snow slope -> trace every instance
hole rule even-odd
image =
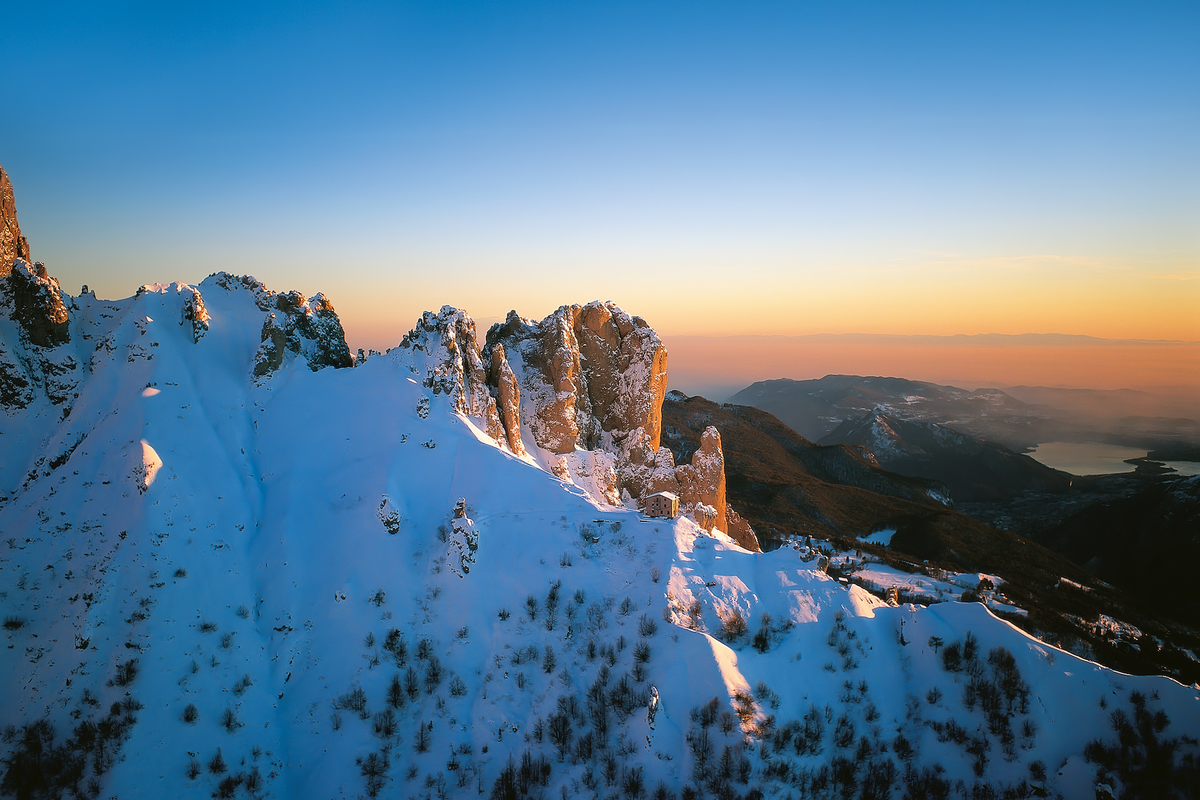
[[[681,792],[829,796],[876,779],[897,795],[944,779],[952,796],[968,796],[975,784],[1090,798],[1099,767],[1081,757],[1089,739],[1115,738],[1113,711],[1137,718],[1136,702],[1170,715],[1157,734],[1178,739],[1177,766],[1193,753],[1200,730],[1200,692],[1165,679],[1124,676],[1038,642],[976,604],[892,607],[858,587],[844,587],[789,549],[755,555],[687,520],[649,520],[546,472],[532,457],[517,457],[422,383],[432,352],[398,349],[350,369],[309,370],[302,352],[266,378],[253,377],[265,314],[246,285],[217,286],[211,279],[200,285],[210,329],[198,340],[183,316],[190,286],[157,286],[115,304],[77,297],[71,346],[91,368],[67,417],[46,399],[2,418],[4,504],[0,508],[0,612],[6,619],[0,665],[9,782],[29,724],[43,718],[88,757],[76,776],[83,795],[110,797],[205,797],[216,793],[295,798],[474,795],[512,784],[527,794],[605,796]],[[986,655],[1005,647],[1028,692],[1001,724],[964,702],[973,679],[995,675]],[[969,633],[978,641],[975,666],[947,672],[940,652]],[[78,727],[86,721],[124,721],[99,758]],[[660,698],[652,729],[646,714],[653,686]],[[208,770],[219,747],[228,772]],[[453,524],[459,497],[470,521]],[[16,348],[8,321],[0,332]]]

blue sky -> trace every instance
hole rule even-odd
[[[35,253],[72,292],[85,282],[104,296],[128,296],[143,282],[200,279],[217,269],[252,273],[274,288],[329,293],[345,322],[353,346],[395,343],[422,310],[450,302],[486,323],[512,308],[539,317],[561,303],[610,298],[668,333],[1067,333],[1111,337],[1200,340],[1200,7],[1195,4],[961,4],[777,3],[23,4],[7,11],[7,77],[0,160],[15,182],[20,220]]]

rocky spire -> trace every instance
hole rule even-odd
[[[29,245],[26,238],[21,234],[17,219],[14,190],[9,177],[0,165],[0,278],[6,277],[11,271],[14,260],[19,258],[31,262]]]
[[[521,317],[514,311],[489,330],[484,349],[488,384],[497,402],[501,422],[514,453],[519,451],[524,423],[547,468],[563,479],[588,484],[615,504],[623,491],[632,500],[660,491],[676,492],[683,506],[707,531],[715,528],[730,534],[749,549],[760,549],[752,528],[727,505],[723,450],[719,430],[709,426],[689,464],[675,465],[670,449],[661,446],[662,407],[667,385],[667,351],[662,341],[645,320],[628,314],[611,302],[595,302],[584,305],[564,305],[538,323]]]
[[[539,446],[555,454],[569,454],[577,449],[616,449],[634,436],[646,439],[651,452],[658,449],[661,430],[661,408],[667,385],[666,348],[644,319],[629,315],[610,302],[593,302],[586,306],[564,305],[537,324],[511,313],[503,324],[494,325],[487,335],[486,359],[498,348],[519,378],[521,403],[526,405],[532,436]],[[499,391],[498,382],[493,374],[492,389]]]

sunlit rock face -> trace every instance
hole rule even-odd
[[[520,417],[520,388],[515,374],[508,363],[503,346],[498,343],[491,350],[488,368],[487,383],[494,390],[497,409],[510,449],[520,456],[526,452],[522,440]]]
[[[29,243],[21,233],[17,219],[14,188],[7,173],[0,166],[0,278],[7,276],[12,270],[13,263],[17,258],[30,263],[31,259]]]
[[[194,344],[198,344],[210,328],[210,318],[199,290],[193,287],[188,286],[182,288],[180,293],[184,296],[184,303],[180,325],[190,325]]]
[[[727,532],[726,507],[726,483],[720,435],[716,428],[709,426],[702,435],[700,448],[694,453],[690,464],[679,466],[676,470],[681,504],[695,508],[702,505],[712,509],[712,524],[704,527],[714,527]]]
[[[537,324],[511,312],[505,322],[489,330],[484,353],[489,357],[500,346],[519,383],[524,417],[536,446],[560,455],[578,449],[624,450],[632,438],[644,439],[652,452],[658,449],[661,427],[661,405],[667,386],[667,350],[653,329],[642,318],[629,315],[611,302],[593,302],[586,306],[564,305]]]
[[[612,303],[592,302],[577,313],[574,329],[579,346],[581,368],[585,375],[593,416],[602,431],[612,434],[615,442],[620,443],[632,432],[641,429],[653,447],[658,448],[661,431],[661,409],[667,386],[667,351],[659,337],[643,318],[630,316]]]
[[[572,453],[579,445],[585,449],[589,433],[593,434],[590,410],[573,324],[579,306],[563,306],[538,324],[517,316],[515,311],[509,313],[505,323],[493,326],[487,336],[485,355],[489,360],[498,345],[518,381],[522,421],[528,426],[536,446],[555,454]]]
[[[632,501],[663,490],[678,494],[682,508],[691,513],[701,506],[706,528],[726,531],[735,526],[741,543],[758,550],[757,540],[750,526],[735,514],[730,516],[725,497],[724,460],[718,430],[710,427],[690,464],[676,466],[669,449],[661,447],[662,405],[667,389],[667,349],[646,320],[628,314],[611,302],[593,302],[586,305],[564,305],[538,323],[521,317],[515,312],[489,330],[482,355],[488,364],[488,384],[498,403],[505,431],[513,451],[526,432],[531,445],[545,453],[546,466],[562,478],[590,483],[607,497],[624,497]],[[616,479],[596,480],[604,472],[578,452],[607,452]]]

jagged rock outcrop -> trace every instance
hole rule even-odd
[[[575,327],[582,369],[585,376],[593,416],[598,422],[601,430],[613,434],[618,441],[621,433],[642,429],[653,447],[658,447],[661,434],[661,408],[667,385],[667,351],[658,336],[643,318],[630,316],[612,303],[592,302],[580,310]]]
[[[447,305],[437,313],[425,312],[412,330],[406,334],[396,349],[409,352],[413,356],[425,354],[422,384],[435,395],[445,395],[450,398],[454,409],[460,413],[481,420],[489,436],[499,441],[505,436],[495,401],[487,386],[487,370],[478,348],[474,320],[463,311]]]
[[[307,299],[302,292],[292,291],[277,294],[251,276],[236,276],[220,271],[209,276],[201,285],[218,287],[230,291],[247,291],[260,310],[271,312],[264,321],[260,348],[256,355],[253,371],[256,378],[268,376],[282,366],[287,353],[302,355],[313,372],[326,367],[345,368],[354,366],[354,360],[347,345],[343,328],[332,304],[322,292]],[[192,310],[195,316],[203,307],[198,291],[193,300],[201,304]],[[207,315],[205,311],[202,326],[207,331]],[[204,334],[196,335],[194,327],[194,341]]]
[[[256,355],[253,373],[257,377],[262,377],[275,372],[282,366],[288,339],[284,326],[280,323],[275,313],[270,313],[264,321],[261,333],[261,343]]]
[[[761,551],[761,545],[755,532],[749,522],[740,516],[732,506],[726,505],[726,527],[725,532],[738,543],[747,549],[753,551]]]
[[[198,343],[209,330],[210,317],[204,305],[202,297],[198,290],[190,286],[180,286],[180,293],[184,295],[184,306],[180,325],[190,324],[194,344]]]
[[[675,466],[673,453],[666,447],[659,448],[650,467],[640,473],[641,487],[640,498],[664,490],[679,497],[681,510],[691,513],[700,526],[710,531],[714,528],[729,533],[729,510],[726,499],[726,481],[720,435],[716,428],[710,426],[702,434],[700,447],[693,453],[689,463]],[[737,517],[740,532],[748,542],[753,534],[748,524]]]
[[[487,382],[490,387],[494,387],[494,393],[498,414],[511,450],[519,456],[526,453],[522,440],[520,417],[520,390],[518,381],[507,360],[503,345],[497,342],[491,350],[488,366]]]
[[[12,263],[10,273],[5,277],[10,318],[17,322],[30,342],[41,347],[55,347],[70,341],[68,309],[57,280],[49,276],[43,264],[30,265],[22,259]]]
[[[41,391],[54,404],[69,407],[78,384],[80,364],[66,346],[70,341],[70,298],[63,295],[56,279],[47,275],[44,265],[31,266],[23,260],[16,259],[8,276],[0,279],[0,311],[14,323],[17,335],[14,341],[0,341],[0,405],[25,409]]]
[[[16,258],[27,262],[31,261],[30,249],[27,239],[21,233],[17,219],[14,188],[9,177],[2,167],[0,167],[0,278],[9,275]]]
[[[264,284],[252,276],[246,275],[237,276],[227,272],[221,271],[209,275],[200,285],[218,287],[229,292],[238,291],[245,291],[251,296],[259,309],[265,311],[270,311],[276,308],[276,293],[266,288]]]
[[[542,448],[561,455],[577,449],[619,448],[640,431],[652,450],[657,450],[661,427],[661,403],[666,390],[666,349],[657,335],[643,319],[629,315],[611,302],[594,302],[584,306],[563,306],[537,324],[511,312],[504,323],[495,325],[488,331],[485,353],[487,357],[500,344],[520,384],[522,403],[533,439]]]
[[[345,368],[354,366],[341,323],[332,304],[322,292],[306,300],[302,292],[292,291],[277,296],[276,307],[285,314],[289,349],[304,354],[312,371],[316,371],[324,367]]]
[[[702,435],[700,447],[693,455],[690,463],[676,468],[681,506],[695,508],[702,504],[713,509],[713,527],[727,532],[726,505],[726,484],[723,454],[720,435],[716,428],[709,426]]]
[[[391,353],[403,360],[433,394],[450,396],[455,411],[481,420],[488,434],[518,455],[526,455],[526,443],[536,446],[534,456],[552,475],[579,485],[598,499],[616,506],[662,490],[678,494],[683,511],[693,514],[706,529],[735,530],[739,541],[759,549],[751,526],[728,509],[720,434],[710,427],[689,463],[676,467],[670,449],[660,447],[662,405],[667,383],[665,346],[646,322],[609,303],[594,302],[587,305],[564,305],[538,323],[513,313],[489,330],[482,353],[477,348],[475,323],[465,312],[446,305],[436,314],[427,311]],[[420,417],[430,413],[427,397],[416,410]]]
[[[588,436],[596,434],[590,425],[588,399],[582,385],[578,348],[573,329],[573,307],[563,306],[540,323],[533,323],[510,311],[505,323],[492,326],[488,333],[484,353],[489,360],[496,343],[503,347],[508,363],[517,365],[524,420],[529,426],[534,441],[539,447],[556,454],[572,453],[580,443],[581,433],[585,450]]]
[[[757,541],[749,524],[728,509],[725,494],[724,460],[718,430],[710,427],[689,463],[677,466],[669,449],[660,447],[662,406],[667,386],[667,351],[659,337],[642,318],[629,315],[611,302],[593,302],[585,306],[564,305],[537,324],[511,311],[504,322],[490,328],[483,354],[489,365],[488,382],[503,411],[503,424],[510,441],[520,438],[519,424],[526,423],[533,442],[548,454],[547,467],[562,478],[592,484],[603,471],[577,451],[609,453],[617,487],[602,494],[638,499],[662,490],[678,494],[682,509],[693,514],[703,527],[728,532],[733,526],[741,540],[757,550]]]
[[[659,448],[654,457],[638,475],[641,485],[637,496],[642,497],[660,492],[669,492],[678,496],[680,492],[678,476],[673,454],[666,448]]]
[[[43,263],[30,264],[28,242],[21,233],[17,221],[14,190],[7,174],[0,166],[0,312],[15,324],[15,338],[10,342],[0,335],[0,405],[11,408],[26,408],[42,392],[55,405],[64,406],[64,414],[68,413],[79,381],[80,364],[64,345],[70,343],[70,297],[63,294],[57,280],[49,276]]]

